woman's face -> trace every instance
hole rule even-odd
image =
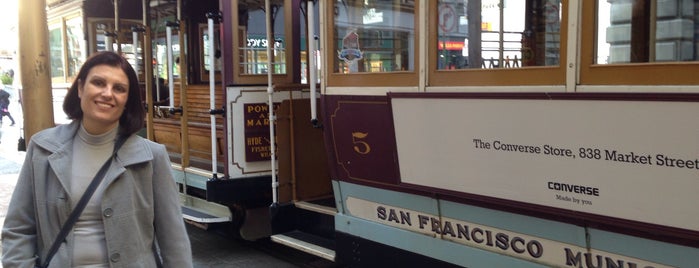
[[[85,80],[79,83],[78,94],[83,115],[83,127],[91,134],[102,134],[116,127],[125,107],[128,98],[129,90],[129,81],[127,76],[121,68],[107,65],[97,65],[90,70]]]

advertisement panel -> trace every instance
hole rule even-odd
[[[519,202],[695,231],[699,231],[699,211],[695,206],[699,199],[695,192],[699,187],[699,124],[696,119],[699,109],[699,103],[682,101],[616,100],[588,100],[428,98],[394,96],[391,100],[395,129],[401,181],[403,183]]]

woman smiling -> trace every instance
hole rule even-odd
[[[29,267],[35,264],[42,266],[50,262],[50,267],[192,267],[191,249],[181,213],[176,185],[170,171],[170,162],[164,147],[135,135],[143,126],[144,114],[136,73],[125,59],[113,52],[101,52],[87,59],[65,98],[63,108],[72,122],[39,132],[33,136],[29,144],[24,165],[14,192],[2,232],[3,267]],[[65,239],[60,239],[59,233],[77,205],[84,204],[84,208],[67,232]],[[81,202],[81,197],[90,189],[92,180],[96,180],[94,193],[86,198],[86,203]],[[100,168],[104,164],[107,169],[102,179]],[[55,255],[51,248],[56,240]]]

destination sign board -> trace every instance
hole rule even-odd
[[[245,156],[247,162],[263,161],[267,161],[271,160],[270,128],[269,111],[269,107],[267,103],[247,103],[243,105],[244,112]],[[275,104],[275,110],[279,104]]]

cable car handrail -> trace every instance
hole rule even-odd
[[[174,73],[173,69],[174,65],[173,53],[172,34],[172,27],[179,27],[179,22],[171,21],[166,22],[166,43],[167,65],[168,80],[169,94],[169,110],[170,114],[174,114],[183,112],[181,107],[175,107],[174,100]]]
[[[267,64],[267,87],[269,112],[270,144],[270,154],[271,169],[272,205],[275,206],[278,202],[278,189],[279,185],[276,174],[276,153],[275,136],[276,138],[275,129],[275,121],[273,97],[274,92],[272,63],[273,47],[272,45],[267,45],[267,52],[268,57]],[[268,44],[274,44],[273,40],[271,20],[272,20],[271,13],[271,5],[270,0],[265,0],[265,8],[266,32]]]
[[[210,107],[211,137],[211,161],[212,179],[217,179],[218,170],[217,169],[217,162],[216,129],[216,113],[212,112],[216,110],[215,95],[215,55],[214,50],[215,52],[214,24],[220,21],[222,16],[220,11],[212,12],[207,13],[208,30],[209,38],[209,79]]]

